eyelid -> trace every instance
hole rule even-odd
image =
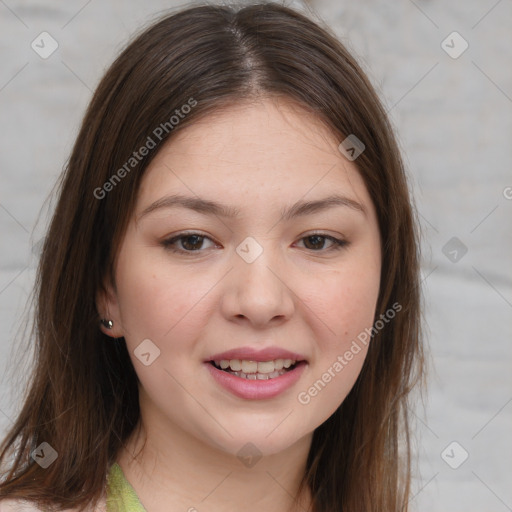
[[[181,249],[177,249],[172,247],[173,244],[183,238],[190,236],[196,236],[202,239],[210,240],[212,242],[216,245],[218,245],[214,239],[207,235],[197,231],[183,231],[164,239],[160,243],[165,249],[175,253],[194,256],[205,252],[205,250],[196,250],[189,251]],[[347,247],[350,243],[344,236],[338,237],[319,231],[312,231],[314,232],[307,233],[299,237],[297,241],[301,241],[307,238],[315,236],[331,241],[332,245],[326,249],[315,250],[306,248],[310,253],[321,255],[337,251]]]
[[[210,240],[213,244],[218,245],[214,239],[207,235],[197,231],[183,231],[169,237],[164,238],[160,243],[165,248],[174,252],[184,254],[191,254],[204,252],[204,250],[191,251],[187,251],[179,249],[174,250],[171,245],[183,238],[194,236],[196,236],[202,239]]]

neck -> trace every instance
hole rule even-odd
[[[264,456],[258,460],[242,459],[206,444],[175,426],[172,433],[142,427],[140,422],[139,427],[132,434],[117,459],[127,479],[133,487],[145,509],[149,512],[200,512],[204,510],[211,512],[232,512],[234,503],[247,512],[281,512],[310,511],[311,501],[309,489],[305,490],[296,506],[293,498],[298,495],[299,485],[305,470],[307,457],[311,443],[312,433],[277,454]]]

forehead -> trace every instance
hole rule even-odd
[[[211,198],[224,199],[231,204],[242,205],[253,198],[267,202],[288,203],[306,195],[323,195],[337,191],[348,194],[364,203],[369,201],[365,186],[355,164],[342,156],[338,149],[339,138],[318,118],[294,102],[284,98],[265,98],[248,103],[231,105],[204,117],[188,126],[167,141],[152,161],[145,173],[139,192],[138,210],[165,193],[175,193],[179,192]]]

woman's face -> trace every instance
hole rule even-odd
[[[164,433],[182,432],[210,446],[236,455],[243,448],[267,454],[277,453],[306,438],[338,408],[354,384],[367,353],[367,344],[361,342],[373,323],[379,288],[381,265],[380,238],[375,209],[355,165],[339,153],[337,140],[318,120],[287,100],[266,100],[238,105],[207,117],[177,133],[155,156],[142,180],[135,209],[116,260],[115,283],[102,305],[114,323],[113,336],[123,336],[140,382],[141,416],[147,429]]]

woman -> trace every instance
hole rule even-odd
[[[7,465],[0,486],[0,510],[17,510],[22,499],[44,510],[70,510],[226,511],[241,506],[246,511],[406,511],[411,477],[407,397],[422,373],[417,230],[401,159],[387,117],[370,83],[353,58],[329,30],[291,9],[270,2],[240,8],[210,5],[191,7],[162,18],[137,37],[112,64],[93,95],[61,183],[59,199],[42,253],[37,282],[36,363],[23,409],[1,446],[1,461]]]

